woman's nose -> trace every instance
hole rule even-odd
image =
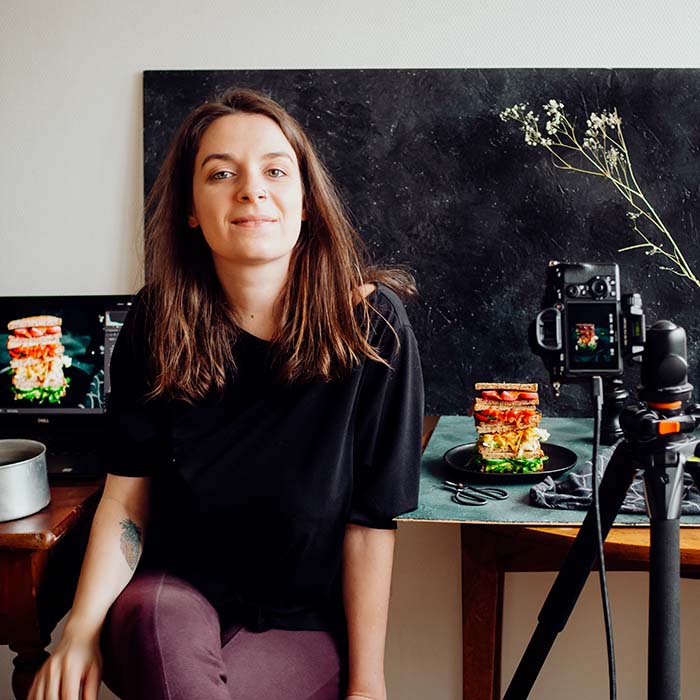
[[[257,178],[251,177],[242,182],[237,194],[237,198],[241,201],[246,202],[262,200],[266,199],[267,193],[263,185]]]

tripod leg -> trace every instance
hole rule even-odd
[[[646,497],[650,519],[650,543],[648,693],[649,700],[680,700],[680,516],[684,470],[682,461],[678,452],[666,451],[652,456],[650,467],[645,470],[644,480]]]
[[[590,571],[597,559],[598,551],[594,510],[590,508],[540,612],[537,626],[507,690],[503,700],[526,700],[558,634],[563,630],[583,588]],[[606,537],[623,502],[636,471],[636,461],[628,444],[624,441],[615,450],[609,462],[600,485],[599,496],[602,536]]]
[[[680,700],[680,544],[679,540],[680,520],[652,520],[650,527],[651,535],[649,594],[649,623],[648,696],[649,700]]]

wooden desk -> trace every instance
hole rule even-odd
[[[15,654],[12,687],[17,700],[25,700],[35,673],[48,656],[45,649],[50,642],[52,630],[71,607],[91,522],[99,500],[102,484],[102,480],[76,485],[51,485],[51,503],[36,515],[0,524],[0,644],[7,644]]]
[[[505,572],[559,571],[579,527],[555,526],[539,527],[515,525],[483,524],[461,524],[462,615],[463,625],[463,699],[468,700],[497,700],[501,697],[500,678],[501,637]],[[605,543],[607,570],[627,571],[648,570],[649,554],[649,527],[636,525],[632,527],[613,527]],[[681,528],[681,576],[700,579],[700,528]],[[423,445],[424,450],[438,421],[438,417],[426,417],[424,424]]]

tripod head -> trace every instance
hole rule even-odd
[[[650,406],[672,411],[678,408],[671,405],[689,399],[692,393],[693,386],[687,382],[687,344],[685,330],[670,321],[662,320],[656,322],[648,329],[646,343],[642,358],[640,384],[638,388],[639,398],[648,402]]]
[[[669,321],[662,320],[656,322],[648,329],[641,367],[641,382],[638,388],[639,402],[625,407],[620,417],[620,424],[626,438],[635,446],[643,446],[646,451],[653,451],[654,446],[662,447],[674,443],[688,443],[687,433],[693,432],[700,423],[700,406],[695,404],[683,408],[683,403],[691,397],[693,387],[687,380],[687,344],[685,330]]]
[[[696,462],[689,458],[697,456],[700,446],[698,439],[692,440],[689,436],[700,424],[700,405],[694,403],[683,408],[683,403],[691,397],[693,387],[687,380],[687,347],[685,330],[671,322],[663,320],[657,322],[648,330],[641,368],[641,383],[638,388],[639,402],[625,407],[620,416],[620,426],[640,465],[646,472],[645,491],[649,508],[657,512],[680,514],[684,467],[691,475],[700,489],[700,471]]]

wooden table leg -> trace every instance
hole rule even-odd
[[[49,567],[48,551],[13,550],[15,551],[0,551],[0,620],[2,624],[0,631],[0,643],[8,644],[10,649],[17,655],[13,660],[12,689],[17,700],[25,700],[35,674],[49,655],[44,649],[50,644],[52,627],[48,627],[42,623],[40,600],[40,588],[36,583]]]
[[[17,700],[25,700],[36,673],[49,655],[45,650],[51,641],[51,631],[70,608],[75,591],[90,524],[91,517],[85,517],[83,523],[72,530],[49,550],[0,550],[0,644],[8,644],[11,650],[17,654],[13,661],[15,667],[12,678],[12,688]]]
[[[25,700],[35,674],[48,656],[45,648],[49,646],[53,629],[71,607],[94,512],[98,504],[103,482],[99,479],[84,483],[51,484],[51,502],[45,509],[26,518],[0,523],[0,646],[8,645],[15,654],[12,681],[13,692],[18,700]]]
[[[497,700],[500,696],[500,664],[504,574],[498,565],[498,560],[489,537],[479,526],[461,525],[461,536],[463,647],[463,700]]]
[[[36,645],[24,644],[20,646],[10,645],[10,649],[18,655],[13,659],[14,669],[12,676],[12,690],[17,700],[26,700],[27,696],[35,675],[43,663],[49,656],[45,649],[50,643],[50,637],[40,641],[37,641]]]

